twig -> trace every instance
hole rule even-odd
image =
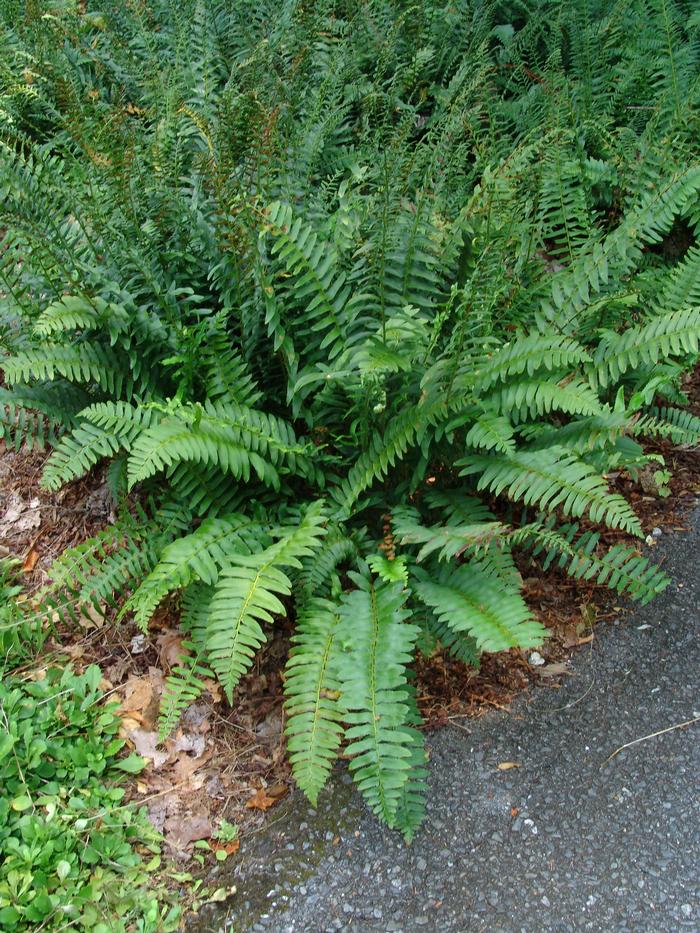
[[[683,728],[700,721],[700,715],[696,717],[644,736],[636,739],[617,748],[606,760],[604,764],[608,762],[618,754],[625,749],[652,738],[678,729]]]

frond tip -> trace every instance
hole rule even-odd
[[[342,692],[342,701],[347,710],[347,754],[351,757],[350,768],[357,785],[371,809],[390,825],[394,826],[404,786],[409,779],[415,738],[407,727],[410,722],[410,707],[406,666],[411,662],[418,627],[408,622],[409,613],[404,607],[406,593],[401,583],[379,583],[366,576],[352,574],[357,589],[345,594],[341,606],[341,622],[338,634],[343,650],[337,661]]]

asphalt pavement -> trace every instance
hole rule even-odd
[[[561,689],[535,689],[515,702],[511,713],[496,712],[476,721],[465,720],[428,736],[431,778],[426,822],[410,847],[369,815],[341,774],[314,810],[297,795],[282,803],[261,834],[245,841],[232,878],[239,891],[223,911],[191,930],[284,933],[452,931],[502,933],[587,930],[607,933],[700,931],[700,722],[674,728],[700,715],[700,509],[689,518],[689,532],[661,536],[654,552],[674,581],[664,594],[647,607],[623,612],[614,622],[597,625],[595,640],[577,653]],[[515,762],[519,766],[499,771],[503,762]],[[621,745],[634,744],[610,758]]]

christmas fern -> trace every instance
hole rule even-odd
[[[168,676],[160,713],[163,738],[214,677],[231,703],[258,653],[283,618],[293,631],[285,673],[286,734],[294,777],[314,803],[341,755],[372,810],[411,839],[424,812],[427,765],[411,662],[436,644],[467,665],[485,652],[531,649],[547,636],[523,598],[519,567],[545,573],[553,568],[645,603],[666,586],[666,577],[641,550],[646,530],[619,490],[660,459],[641,445],[645,437],[693,449],[700,440],[700,420],[688,410],[687,377],[700,356],[700,85],[700,23],[687,2],[536,0],[527,4],[426,1],[407,12],[385,2],[282,4],[153,0],[137,6],[105,0],[98,14],[66,2],[48,16],[36,5],[0,0],[0,110],[0,436],[16,449],[50,447],[40,481],[51,492],[93,473],[105,478],[112,496],[114,524],[56,558],[37,610],[50,624],[79,625],[96,614],[147,629],[162,602],[179,617],[186,649]]]

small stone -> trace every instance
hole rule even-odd
[[[658,527],[654,527],[651,533],[653,537],[660,537],[662,534],[662,530]]]
[[[547,908],[551,907],[551,903],[549,899],[545,896],[544,895],[541,899],[541,903]]]
[[[687,904],[683,904],[680,908],[681,911],[686,918],[690,918],[692,915],[692,909],[691,905]]]
[[[427,866],[426,860],[422,857],[418,857],[415,864],[417,870],[422,872],[426,870]]]
[[[539,652],[535,651],[530,654],[529,659],[530,665],[535,666],[541,666],[546,663],[544,658]]]

